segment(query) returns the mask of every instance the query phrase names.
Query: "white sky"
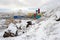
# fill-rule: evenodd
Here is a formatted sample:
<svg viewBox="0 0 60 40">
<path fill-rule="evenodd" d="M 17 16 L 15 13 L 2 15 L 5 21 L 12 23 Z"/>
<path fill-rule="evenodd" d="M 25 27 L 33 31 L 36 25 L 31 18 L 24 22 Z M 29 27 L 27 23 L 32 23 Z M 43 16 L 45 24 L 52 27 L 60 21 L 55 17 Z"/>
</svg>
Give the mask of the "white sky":
<svg viewBox="0 0 60 40">
<path fill-rule="evenodd" d="M 30 7 L 35 8 L 36 8 L 41 6 L 46 3 L 50 1 L 51 0 L 0 0 L 0 8 L 7 8 L 15 10 L 15 9 L 22 8 L 26 8 L 24 9 L 28 8 L 32 8 Z"/>
<path fill-rule="evenodd" d="M 2 8 L 2 11 L 5 11 L 5 9 L 15 10 L 15 11 L 19 9 L 20 7 L 20 9 L 24 9 L 29 10 L 26 8 L 39 8 L 44 5 L 49 3 L 50 2 L 51 3 L 52 1 L 52 5 L 54 1 L 55 3 L 54 4 L 57 2 L 59 2 L 58 5 L 60 2 L 60 0 L 0 0 L 0 12 Z"/>
</svg>

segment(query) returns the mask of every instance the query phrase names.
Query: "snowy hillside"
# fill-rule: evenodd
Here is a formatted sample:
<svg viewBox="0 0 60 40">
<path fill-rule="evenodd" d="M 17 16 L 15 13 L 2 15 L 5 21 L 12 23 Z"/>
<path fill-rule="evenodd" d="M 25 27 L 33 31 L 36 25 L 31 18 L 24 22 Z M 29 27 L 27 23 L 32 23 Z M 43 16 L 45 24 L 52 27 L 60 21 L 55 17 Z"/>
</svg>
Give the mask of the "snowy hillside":
<svg viewBox="0 0 60 40">
<path fill-rule="evenodd" d="M 40 18 L 42 19 L 34 20 L 29 20 L 32 21 L 33 25 L 29 26 L 29 27 L 25 33 L 24 34 L 20 32 L 19 31 L 19 35 L 16 37 L 3 38 L 2 36 L 4 32 L 4 31 L 3 29 L 0 33 L 0 40 L 60 40 L 60 20 L 59 21 L 55 21 L 59 19 L 60 19 L 60 4 L 60 0 L 55 0 L 57 1 L 54 0 L 45 5 L 41 8 L 43 12 L 44 11 L 45 11 L 47 12 L 42 15 L 45 15 Z M 26 22 L 26 20 L 21 20 L 24 22 Z M 22 24 L 24 24 L 23 22 Z M 46 8 L 46 9 L 45 10 L 45 8 Z M 24 31 L 25 31 L 25 30 L 24 29 Z M 21 34 L 20 35 L 20 33 L 21 33 Z"/>
<path fill-rule="evenodd" d="M 0 40 L 60 40 L 60 32 L 59 31 L 60 30 L 60 21 L 56 21 L 56 19 L 60 18 L 59 12 L 60 13 L 59 8 L 54 9 L 54 11 L 52 11 L 53 9 L 46 12 L 46 14 L 45 13 L 43 17 L 45 17 L 45 19 L 44 20 L 40 22 L 40 21 L 39 22 L 39 23 L 31 26 L 29 29 L 26 33 L 22 34 L 23 35 L 17 36 L 18 37 L 0 38 Z M 37 22 L 38 20 L 36 20 Z M 54 14 L 52 15 L 52 14 Z M 52 12 L 51 11 L 52 11 Z M 46 14 L 47 14 L 47 15 Z M 49 15 L 48 15 L 49 14 Z M 46 17 L 45 16 L 46 16 Z M 56 16 L 57 16 L 57 17 Z M 40 20 L 40 19 L 39 20 Z"/>
</svg>

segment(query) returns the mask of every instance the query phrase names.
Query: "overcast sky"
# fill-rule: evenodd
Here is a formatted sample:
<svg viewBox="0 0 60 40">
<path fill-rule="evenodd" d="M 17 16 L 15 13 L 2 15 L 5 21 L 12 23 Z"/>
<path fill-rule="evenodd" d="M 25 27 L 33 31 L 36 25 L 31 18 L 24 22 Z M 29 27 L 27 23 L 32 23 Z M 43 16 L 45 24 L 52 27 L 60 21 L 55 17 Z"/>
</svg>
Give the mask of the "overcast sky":
<svg viewBox="0 0 60 40">
<path fill-rule="evenodd" d="M 38 8 L 45 4 L 47 4 L 51 1 L 53 0 L 0 0 L 0 10 L 3 9 L 12 9 L 13 10 L 21 8 L 23 9 L 24 7 L 24 9 L 29 8 Z"/>
<path fill-rule="evenodd" d="M 0 0 L 0 8 L 18 8 L 25 7 L 23 8 L 28 7 L 39 7 L 44 4 L 48 2 L 49 1 L 51 0 Z"/>
</svg>

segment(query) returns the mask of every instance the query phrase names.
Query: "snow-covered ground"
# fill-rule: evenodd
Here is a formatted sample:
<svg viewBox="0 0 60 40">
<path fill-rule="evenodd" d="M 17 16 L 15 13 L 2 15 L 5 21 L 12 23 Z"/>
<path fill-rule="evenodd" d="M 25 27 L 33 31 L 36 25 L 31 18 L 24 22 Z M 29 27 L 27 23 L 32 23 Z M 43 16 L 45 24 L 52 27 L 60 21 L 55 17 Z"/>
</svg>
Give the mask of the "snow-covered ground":
<svg viewBox="0 0 60 40">
<path fill-rule="evenodd" d="M 57 0 L 56 1 L 55 0 L 52 1 L 52 5 L 51 2 L 49 4 L 45 5 L 46 7 L 43 7 L 43 8 L 46 8 L 45 10 L 48 10 L 43 14 L 44 16 L 42 16 L 40 19 L 37 20 L 29 20 L 32 21 L 33 25 L 31 26 L 27 29 L 27 32 L 25 32 L 24 34 L 20 32 L 18 33 L 20 35 L 16 37 L 9 37 L 9 38 L 4 38 L 2 37 L 4 33 L 4 30 L 6 30 L 6 29 L 0 29 L 1 31 L 0 31 L 0 40 L 60 40 L 60 21 L 55 21 L 60 18 L 60 6 L 59 6 L 59 2 L 60 2 L 59 0 L 58 1 Z M 27 22 L 28 20 L 22 20 L 22 22 Z M 24 27 L 24 23 L 22 23 Z M 5 20 L 2 20 L 5 21 Z M 0 22 L 1 25 L 1 22 Z M 58 2 L 58 3 L 57 2 Z M 56 4 L 57 3 L 57 4 Z M 44 9 L 43 9 L 44 10 Z"/>
<path fill-rule="evenodd" d="M 57 15 L 55 14 L 51 16 L 48 17 L 50 18 L 45 17 L 45 19 L 41 21 L 40 20 L 42 19 L 35 20 L 31 22 L 36 23 L 28 28 L 30 30 L 27 30 L 27 32 L 21 35 L 16 37 L 12 37 L 6 38 L 0 37 L 0 40 L 60 40 L 60 36 L 59 38 L 60 34 L 60 31 L 59 33 L 60 27 L 60 21 L 57 21 L 55 20 Z M 4 32 L 3 33 L 4 29 L 0 34 L 1 37 L 2 35 Z M 59 14 L 59 11 L 56 13 Z M 22 21 L 24 21 L 23 19 Z M 58 16 L 58 18 L 59 18 L 59 17 Z M 26 21 L 26 20 L 25 19 L 25 21 Z M 19 31 L 19 33 L 20 33 L 20 32 Z"/>
<path fill-rule="evenodd" d="M 31 26 L 27 32 L 21 35 L 16 37 L 12 37 L 6 38 L 1 37 L 0 40 L 60 40 L 60 36 L 59 38 L 60 34 L 60 31 L 59 33 L 60 28 L 59 25 L 60 27 L 60 22 L 58 22 L 51 18 L 49 18 L 47 19 L 42 21 L 37 24 Z M 0 33 L 1 34 L 2 34 L 4 33 Z"/>
</svg>

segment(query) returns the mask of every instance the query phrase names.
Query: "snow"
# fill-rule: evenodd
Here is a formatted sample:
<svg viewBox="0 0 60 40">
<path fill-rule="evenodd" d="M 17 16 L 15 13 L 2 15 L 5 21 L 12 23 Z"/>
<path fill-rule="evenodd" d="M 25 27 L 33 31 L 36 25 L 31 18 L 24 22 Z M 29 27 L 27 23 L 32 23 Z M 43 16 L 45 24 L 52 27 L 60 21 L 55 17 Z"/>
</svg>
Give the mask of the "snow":
<svg viewBox="0 0 60 40">
<path fill-rule="evenodd" d="M 55 17 L 52 18 L 52 17 L 49 18 L 45 20 L 42 21 L 36 24 L 36 23 L 38 20 L 35 20 L 31 22 L 35 23 L 34 25 L 33 25 L 29 28 L 29 30 L 28 29 L 26 33 L 22 34 L 23 35 L 17 36 L 18 37 L 0 38 L 0 40 L 55 40 L 56 39 L 56 40 L 59 40 L 60 38 L 59 36 L 60 34 L 59 30 L 60 30 L 60 27 L 59 26 L 60 26 L 60 22 L 58 22 L 54 20 Z M 10 24 L 8 29 L 10 30 L 11 27 L 12 32 L 16 33 L 14 32 L 15 30 L 18 30 L 15 28 L 15 25 L 12 23 Z M 24 20 L 24 21 L 22 21 L 22 23 L 18 23 L 22 25 L 22 28 L 23 26 L 26 26 L 26 23 L 28 21 Z M 54 36 L 52 37 L 52 36 Z M 14 27 L 13 26 L 14 26 Z M 14 31 L 13 30 L 14 30 Z"/>
<path fill-rule="evenodd" d="M 17 28 L 15 24 L 11 23 L 10 23 L 8 27 L 5 31 L 8 32 L 9 29 L 10 31 L 10 32 L 15 34 L 17 30 Z"/>
<path fill-rule="evenodd" d="M 22 30 L 24 30 L 25 32 L 26 28 L 27 23 L 26 22 L 22 22 L 21 25 Z"/>
<path fill-rule="evenodd" d="M 57 19 L 60 18 L 60 11 L 56 11 L 55 14 L 57 17 Z"/>
<path fill-rule="evenodd" d="M 60 31 L 59 33 L 60 28 L 59 25 L 60 27 L 60 22 L 55 21 L 54 18 L 56 18 L 52 16 L 52 17 L 49 18 L 38 23 L 33 25 L 28 29 L 30 30 L 27 30 L 27 32 L 23 34 L 22 34 L 19 36 L 15 37 L 3 38 L 4 37 L 0 38 L 0 40 L 53 40 L 57 39 L 55 40 L 60 40 L 60 36 L 59 38 L 60 34 Z M 16 29 L 14 24 L 12 23 L 11 23 L 8 28 L 8 30 L 11 30 L 11 32 L 16 33 L 14 32 L 18 29 Z M 24 21 L 21 22 L 23 23 L 18 23 L 22 25 L 22 29 L 23 28 L 25 28 L 23 26 L 26 26 L 26 20 Z M 31 22 L 36 23 L 36 21 L 39 21 L 37 20 Z M 0 36 L 3 36 L 1 35 L 0 35 Z M 25 31 L 25 30 L 24 29 L 24 31 Z M 0 33 L 1 34 L 3 33 Z"/>
<path fill-rule="evenodd" d="M 12 23 L 9 25 L 9 27 L 7 28 L 7 30 L 11 30 L 11 32 L 15 33 L 17 29 L 16 29 L 16 25 L 19 27 L 21 26 L 23 30 L 22 31 L 26 32 L 24 34 L 22 32 L 19 32 L 18 34 L 21 33 L 22 34 L 16 37 L 3 38 L 4 37 L 0 38 L 0 40 L 60 40 L 60 21 L 56 21 L 56 19 L 60 18 L 60 7 L 59 4 L 57 2 L 58 2 L 57 0 L 56 1 L 54 0 L 52 1 L 52 3 L 51 2 L 49 4 L 45 5 L 46 6 L 45 8 L 46 8 L 45 10 L 47 10 L 43 17 L 42 17 L 42 19 L 38 19 L 38 20 L 22 20 L 22 23 L 18 23 L 15 25 Z M 26 25 L 28 24 L 26 23 L 27 21 L 32 21 L 32 23 L 33 25 L 32 25 L 26 30 Z M 4 29 L 3 32 L 0 33 L 0 36 L 2 36 L 2 34 L 4 33 Z M 57 6 L 55 7 L 55 6 Z M 57 1 L 57 2 L 56 2 Z M 54 3 L 53 2 L 54 2 Z M 57 4 L 56 4 L 57 3 Z M 44 7 L 43 7 L 44 8 Z M 43 19 L 43 20 L 42 20 Z"/>
<path fill-rule="evenodd" d="M 21 25 L 21 23 L 16 23 L 17 27 L 19 28 Z"/>
</svg>

